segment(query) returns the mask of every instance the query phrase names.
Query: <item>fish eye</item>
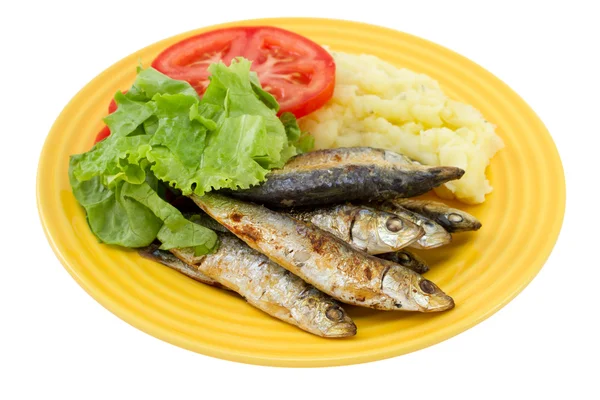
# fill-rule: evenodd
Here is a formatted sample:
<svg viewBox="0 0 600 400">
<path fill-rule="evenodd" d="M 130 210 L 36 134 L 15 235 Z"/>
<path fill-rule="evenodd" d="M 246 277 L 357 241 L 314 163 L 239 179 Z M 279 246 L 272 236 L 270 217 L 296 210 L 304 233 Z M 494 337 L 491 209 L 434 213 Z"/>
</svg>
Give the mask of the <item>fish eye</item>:
<svg viewBox="0 0 600 400">
<path fill-rule="evenodd" d="M 409 255 L 403 252 L 398 254 L 398 258 L 403 262 L 407 263 L 411 261 L 411 259 Z"/>
<path fill-rule="evenodd" d="M 401 219 L 397 217 L 390 217 L 386 222 L 386 227 L 390 232 L 394 232 L 395 233 L 400 231 L 403 227 L 403 223 Z"/>
<path fill-rule="evenodd" d="M 458 223 L 463 221 L 463 217 L 460 215 L 455 213 L 451 213 L 450 215 L 449 213 L 448 219 L 449 221 L 454 223 Z"/>
<path fill-rule="evenodd" d="M 435 228 L 435 226 L 433 222 L 429 221 L 426 221 L 423 223 L 424 227 L 431 229 Z"/>
<path fill-rule="evenodd" d="M 343 311 L 338 307 L 336 306 L 332 306 L 327 309 L 325 314 L 328 319 L 335 322 L 338 322 L 342 320 L 344 315 Z"/>
<path fill-rule="evenodd" d="M 436 291 L 437 288 L 436 287 L 434 283 L 426 279 L 423 279 L 420 283 L 419 281 L 419 286 L 425 293 L 432 294 Z"/>
</svg>

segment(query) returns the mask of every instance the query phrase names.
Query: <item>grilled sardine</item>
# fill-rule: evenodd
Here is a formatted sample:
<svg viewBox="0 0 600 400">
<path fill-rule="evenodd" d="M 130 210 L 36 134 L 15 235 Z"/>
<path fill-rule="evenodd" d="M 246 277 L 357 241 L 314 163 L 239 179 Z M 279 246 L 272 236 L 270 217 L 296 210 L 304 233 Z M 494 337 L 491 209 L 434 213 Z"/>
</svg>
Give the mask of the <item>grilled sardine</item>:
<svg viewBox="0 0 600 400">
<path fill-rule="evenodd" d="M 176 268 L 177 270 L 195 278 L 189 270 L 194 269 L 225 287 L 238 293 L 252 305 L 268 314 L 316 335 L 324 337 L 348 337 L 356 334 L 356 326 L 340 305 L 333 299 L 273 262 L 263 255 L 252 249 L 231 234 L 218 233 L 220 244 L 217 252 L 206 255 L 199 261 L 194 257 L 188 260 L 185 254 L 193 256 L 193 252 L 179 252 L 189 268 Z M 163 253 L 151 253 L 167 266 L 173 267 L 173 263 L 166 264 L 162 261 L 167 258 Z M 197 262 L 197 265 L 190 265 L 189 261 Z"/>
<path fill-rule="evenodd" d="M 340 148 L 328 150 L 321 150 L 296 156 L 281 169 L 272 171 L 267 177 L 266 182 L 248 189 L 226 192 L 234 197 L 276 207 L 284 207 L 333 204 L 349 201 L 366 201 L 396 197 L 413 197 L 425 193 L 448 181 L 458 179 L 465 173 L 461 168 L 445 166 L 427 166 L 407 161 L 405 157 L 388 151 L 361 148 L 362 152 L 352 148 Z M 381 155 L 377 160 L 376 153 Z"/>
<path fill-rule="evenodd" d="M 324 292 L 343 302 L 383 310 L 402 310 L 427 312 L 448 310 L 454 306 L 453 300 L 430 281 L 413 271 L 394 263 L 368 255 L 352 247 L 329 233 L 288 216 L 257 205 L 229 198 L 222 195 L 209 193 L 201 197 L 194 195 L 190 196 L 202 209 L 250 246 L 266 255 L 272 260 Z"/>
</svg>

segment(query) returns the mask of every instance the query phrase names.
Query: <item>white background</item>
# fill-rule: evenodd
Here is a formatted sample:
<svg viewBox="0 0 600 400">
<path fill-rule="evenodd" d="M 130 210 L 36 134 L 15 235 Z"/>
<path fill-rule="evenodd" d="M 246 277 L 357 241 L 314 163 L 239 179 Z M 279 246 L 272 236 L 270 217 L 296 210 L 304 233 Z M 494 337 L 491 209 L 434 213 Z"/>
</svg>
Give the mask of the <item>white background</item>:
<svg viewBox="0 0 600 400">
<path fill-rule="evenodd" d="M 345 2 L 322 1 L 206 1 L 182 2 L 170 0 L 162 3 L 113 1 L 67 3 L 63 1 L 35 2 L 3 2 L 0 8 L 0 91 L 0 172 L 3 178 L 1 238 L 4 245 L 0 278 L 0 399 L 42 398 L 82 399 L 160 398 L 361 398 L 468 399 L 574 397 L 600 398 L 597 384 L 599 351 L 599 274 L 598 149 L 600 144 L 599 25 L 592 1 L 546 2 L 381 1 Z M 102 70 L 127 55 L 151 43 L 194 28 L 232 20 L 279 16 L 313 16 L 349 19 L 387 26 L 429 39 L 465 55 L 503 79 L 527 101 L 546 124 L 556 142 L 564 164 L 568 188 L 567 211 L 561 235 L 551 257 L 535 280 L 512 302 L 485 322 L 441 344 L 398 358 L 362 365 L 322 369 L 287 369 L 258 367 L 213 359 L 172 346 L 136 330 L 100 306 L 80 288 L 57 261 L 43 235 L 35 205 L 35 171 L 44 138 L 61 109 L 76 92 Z"/>
</svg>

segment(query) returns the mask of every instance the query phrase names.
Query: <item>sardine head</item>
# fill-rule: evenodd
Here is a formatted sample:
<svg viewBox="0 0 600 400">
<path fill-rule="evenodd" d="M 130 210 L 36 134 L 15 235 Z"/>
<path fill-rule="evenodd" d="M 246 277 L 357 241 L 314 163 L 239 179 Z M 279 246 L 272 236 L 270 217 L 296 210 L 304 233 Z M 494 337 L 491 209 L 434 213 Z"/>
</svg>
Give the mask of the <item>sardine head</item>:
<svg viewBox="0 0 600 400">
<path fill-rule="evenodd" d="M 422 237 L 425 230 L 416 224 L 390 213 L 368 209 L 363 209 L 357 216 L 352 227 L 352 236 L 354 244 L 370 254 L 379 254 L 393 252 L 407 246 Z"/>
<path fill-rule="evenodd" d="M 301 319 L 307 326 L 308 330 L 325 337 L 345 337 L 354 336 L 357 331 L 357 327 L 347 313 L 337 302 L 316 289 L 312 288 L 307 295 L 305 295 L 303 300 L 304 306 L 299 309 L 301 314 Z"/>
<path fill-rule="evenodd" d="M 386 272 L 382 281 L 382 291 L 396 301 L 396 306 L 399 310 L 429 312 L 436 312 L 448 310 L 454 307 L 454 302 L 452 298 L 444 293 L 439 287 L 419 274 L 401 266 L 392 264 Z"/>
<path fill-rule="evenodd" d="M 381 246 L 382 252 L 380 253 L 396 251 L 414 242 L 423 236 L 425 232 L 423 228 L 412 222 L 389 213 L 379 212 L 377 218 L 377 229 L 379 241 L 384 244 Z"/>
<path fill-rule="evenodd" d="M 441 218 L 446 226 L 450 227 L 451 231 L 456 232 L 464 231 L 477 230 L 481 228 L 482 224 L 475 218 L 469 214 L 463 212 L 459 210 L 451 210 L 453 211 L 443 214 L 437 218 Z"/>
</svg>

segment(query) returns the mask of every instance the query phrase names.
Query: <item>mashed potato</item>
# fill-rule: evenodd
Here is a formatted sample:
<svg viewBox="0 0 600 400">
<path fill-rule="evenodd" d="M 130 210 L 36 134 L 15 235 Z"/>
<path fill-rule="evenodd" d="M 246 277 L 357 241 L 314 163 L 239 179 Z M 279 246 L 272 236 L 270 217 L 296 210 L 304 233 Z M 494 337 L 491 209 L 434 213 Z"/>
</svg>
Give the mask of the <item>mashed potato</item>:
<svg viewBox="0 0 600 400">
<path fill-rule="evenodd" d="M 424 164 L 456 166 L 467 171 L 461 180 L 447 183 L 435 191 L 442 197 L 455 197 L 466 203 L 482 203 L 492 188 L 485 175 L 485 171 L 495 153 L 504 146 L 502 139 L 496 134 L 494 125 L 486 121 L 479 111 L 468 105 L 449 99 L 442 91 L 436 81 L 425 75 L 397 68 L 373 56 L 365 55 L 354 55 L 332 52 L 336 62 L 337 72 L 334 96 L 324 107 L 300 119 L 300 127 L 314 135 L 316 149 L 339 147 L 367 146 L 387 149 L 404 154 Z"/>
</svg>

